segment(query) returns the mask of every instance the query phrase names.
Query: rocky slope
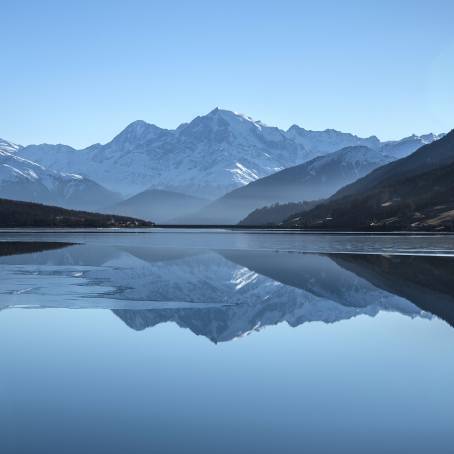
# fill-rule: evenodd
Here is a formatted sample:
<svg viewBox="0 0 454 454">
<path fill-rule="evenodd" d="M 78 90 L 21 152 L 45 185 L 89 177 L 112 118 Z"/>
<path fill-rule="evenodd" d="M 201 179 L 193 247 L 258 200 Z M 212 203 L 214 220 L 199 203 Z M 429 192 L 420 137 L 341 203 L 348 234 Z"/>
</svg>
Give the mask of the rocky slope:
<svg viewBox="0 0 454 454">
<path fill-rule="evenodd" d="M 430 230 L 454 230 L 454 130 L 439 140 L 424 146 L 411 155 L 379 168 L 363 178 L 343 188 L 325 202 L 306 212 L 294 215 L 287 221 L 285 225 L 309 228 L 350 229 L 365 230 L 401 230 L 405 229 Z"/>
<path fill-rule="evenodd" d="M 393 160 L 389 157 L 384 155 L 379 151 L 363 146 L 354 146 L 345 148 L 313 159 L 303 164 L 288 168 L 250 183 L 247 185 L 230 192 L 186 219 L 186 223 L 204 224 L 236 224 L 254 210 L 258 208 L 277 203 L 312 201 L 328 197 L 347 184 L 352 182 L 365 175 L 376 168 Z"/>
</svg>

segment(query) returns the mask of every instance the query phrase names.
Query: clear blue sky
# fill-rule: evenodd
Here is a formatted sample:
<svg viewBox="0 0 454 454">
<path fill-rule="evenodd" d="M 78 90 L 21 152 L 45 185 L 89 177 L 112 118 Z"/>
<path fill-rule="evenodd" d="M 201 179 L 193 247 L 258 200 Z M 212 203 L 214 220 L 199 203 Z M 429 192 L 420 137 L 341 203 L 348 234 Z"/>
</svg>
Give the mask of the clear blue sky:
<svg viewBox="0 0 454 454">
<path fill-rule="evenodd" d="M 453 0 L 273 1 L 171 1 L 136 0 L 118 1 L 45 1 L 1 0 L 0 137 L 22 143 L 65 143 L 79 147 L 108 140 L 133 120 L 142 119 L 160 126 L 172 128 L 217 106 L 248 114 L 269 124 L 286 128 L 295 123 L 310 129 L 334 128 L 367 136 L 375 134 L 384 139 L 397 138 L 413 133 L 440 132 L 454 128 L 454 6 Z"/>
</svg>

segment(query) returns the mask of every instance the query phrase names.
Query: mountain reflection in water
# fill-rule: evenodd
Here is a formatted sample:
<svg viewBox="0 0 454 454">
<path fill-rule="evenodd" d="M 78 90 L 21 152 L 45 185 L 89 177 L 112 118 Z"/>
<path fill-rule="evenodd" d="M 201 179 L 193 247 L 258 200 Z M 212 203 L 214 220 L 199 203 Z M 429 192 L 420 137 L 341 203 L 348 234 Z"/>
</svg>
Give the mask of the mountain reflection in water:
<svg viewBox="0 0 454 454">
<path fill-rule="evenodd" d="M 270 325 L 286 322 L 292 327 L 315 321 L 331 323 L 361 315 L 375 316 L 381 311 L 397 312 L 405 316 L 430 318 L 434 315 L 454 325 L 454 258 L 430 256 L 347 254 L 319 254 L 291 252 L 221 249 L 216 250 L 146 247 L 102 246 L 78 244 L 1 242 L 0 247 L 0 309 L 15 307 L 34 307 L 97 308 L 110 309 L 131 329 L 142 330 L 167 322 L 173 322 L 215 342 L 225 342 Z"/>
</svg>

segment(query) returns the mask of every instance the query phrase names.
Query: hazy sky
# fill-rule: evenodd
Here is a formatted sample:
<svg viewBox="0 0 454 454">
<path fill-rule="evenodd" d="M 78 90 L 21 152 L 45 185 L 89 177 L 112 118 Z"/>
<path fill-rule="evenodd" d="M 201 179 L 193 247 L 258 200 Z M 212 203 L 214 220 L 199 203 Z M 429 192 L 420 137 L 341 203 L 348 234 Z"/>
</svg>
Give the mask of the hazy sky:
<svg viewBox="0 0 454 454">
<path fill-rule="evenodd" d="M 79 147 L 109 140 L 130 122 L 139 118 L 169 129 L 217 106 L 245 113 L 268 124 L 286 128 L 295 123 L 309 129 L 334 128 L 366 136 L 375 134 L 384 139 L 397 138 L 413 133 L 438 132 L 454 129 L 454 4 L 453 0 L 273 1 L 211 1 L 72 0 L 38 1 L 0 0 L 1 27 L 0 50 L 0 137 L 20 143 L 65 143 Z"/>
</svg>

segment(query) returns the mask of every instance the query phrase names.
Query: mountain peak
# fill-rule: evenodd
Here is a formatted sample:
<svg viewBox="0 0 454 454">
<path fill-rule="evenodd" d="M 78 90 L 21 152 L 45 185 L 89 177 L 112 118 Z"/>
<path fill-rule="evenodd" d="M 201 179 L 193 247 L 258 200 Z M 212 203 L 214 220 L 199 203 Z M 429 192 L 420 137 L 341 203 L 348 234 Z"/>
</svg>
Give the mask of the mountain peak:
<svg viewBox="0 0 454 454">
<path fill-rule="evenodd" d="M 162 129 L 153 124 L 148 123 L 142 120 L 136 120 L 129 124 L 123 131 L 133 132 L 137 134 L 141 134 L 144 132 L 152 130 L 160 130 Z"/>
<path fill-rule="evenodd" d="M 128 125 L 127 127 L 116 136 L 114 138 L 110 143 L 117 143 L 126 144 L 134 142 L 135 144 L 139 143 L 143 143 L 158 136 L 160 134 L 165 130 L 153 124 L 148 123 L 142 120 L 136 120 Z"/>
<path fill-rule="evenodd" d="M 210 116 L 210 115 L 212 116 L 218 114 L 220 110 L 219 107 L 216 107 L 210 111 L 207 115 Z"/>
<path fill-rule="evenodd" d="M 265 125 L 262 122 L 254 120 L 253 118 L 244 114 L 229 110 L 225 109 L 221 109 L 217 106 L 204 117 L 220 117 L 228 121 L 233 121 L 248 122 L 256 126 L 258 125 L 263 126 Z"/>
<path fill-rule="evenodd" d="M 218 143 L 224 141 L 229 142 L 240 137 L 248 141 L 256 142 L 255 132 L 262 130 L 263 124 L 245 115 L 216 107 L 207 114 L 197 117 L 189 123 L 178 126 L 177 132 L 183 136 L 194 138 L 203 142 L 213 140 Z"/>
<path fill-rule="evenodd" d="M 150 126 L 154 126 L 149 123 L 148 123 L 143 120 L 135 120 L 126 127 L 139 128 Z"/>
</svg>

